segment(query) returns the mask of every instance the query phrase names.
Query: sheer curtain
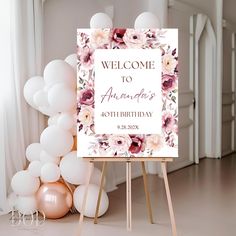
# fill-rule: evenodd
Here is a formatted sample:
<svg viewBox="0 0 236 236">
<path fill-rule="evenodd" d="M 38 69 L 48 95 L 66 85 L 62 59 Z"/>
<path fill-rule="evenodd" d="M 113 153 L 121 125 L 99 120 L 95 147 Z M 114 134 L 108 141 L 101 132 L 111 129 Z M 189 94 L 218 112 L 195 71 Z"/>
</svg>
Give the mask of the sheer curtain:
<svg viewBox="0 0 236 236">
<path fill-rule="evenodd" d="M 29 77 L 41 74 L 42 58 L 42 0 L 10 0 L 1 4 L 0 11 L 1 21 L 1 43 L 0 42 L 1 51 L 0 58 L 2 67 L 1 68 L 1 93 L 0 106 L 1 110 L 0 117 L 0 151 L 0 209 L 4 212 L 8 212 L 7 199 L 7 195 L 10 191 L 10 182 L 13 175 L 18 171 L 25 168 L 26 164 L 25 153 L 25 149 L 28 144 L 39 140 L 39 136 L 44 127 L 44 117 L 26 104 L 23 95 L 23 87 Z"/>
</svg>

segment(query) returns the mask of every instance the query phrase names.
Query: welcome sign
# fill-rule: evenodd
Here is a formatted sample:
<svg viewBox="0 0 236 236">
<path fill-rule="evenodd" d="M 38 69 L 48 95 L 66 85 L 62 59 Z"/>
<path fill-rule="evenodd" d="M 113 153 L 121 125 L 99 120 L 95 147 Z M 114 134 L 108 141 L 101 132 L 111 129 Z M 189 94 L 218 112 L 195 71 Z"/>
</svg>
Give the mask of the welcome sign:
<svg viewBox="0 0 236 236">
<path fill-rule="evenodd" d="M 178 58 L 177 54 L 178 38 L 178 33 L 176 29 L 144 29 L 140 30 L 134 29 L 78 29 L 77 35 L 78 55 L 78 71 L 77 76 L 78 92 L 77 105 L 78 115 L 77 119 L 78 125 L 78 143 L 77 148 L 79 156 L 86 157 L 178 157 Z"/>
</svg>

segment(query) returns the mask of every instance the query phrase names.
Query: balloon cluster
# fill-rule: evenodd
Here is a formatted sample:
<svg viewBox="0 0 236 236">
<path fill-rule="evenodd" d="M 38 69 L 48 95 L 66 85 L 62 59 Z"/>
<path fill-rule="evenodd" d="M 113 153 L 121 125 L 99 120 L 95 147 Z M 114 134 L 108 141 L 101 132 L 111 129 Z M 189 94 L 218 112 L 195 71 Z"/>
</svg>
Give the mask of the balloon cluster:
<svg viewBox="0 0 236 236">
<path fill-rule="evenodd" d="M 76 53 L 68 56 L 65 60 L 52 60 L 44 69 L 43 77 L 38 76 L 30 78 L 24 86 L 24 96 L 27 102 L 35 109 L 48 116 L 48 126 L 41 134 L 39 143 L 33 143 L 28 146 L 26 150 L 26 157 L 30 163 L 27 169 L 18 172 L 12 177 L 11 186 L 17 197 L 14 205 L 17 210 L 23 214 L 32 214 L 37 210 L 43 212 L 47 218 L 57 219 L 67 214 L 73 205 L 80 212 L 82 205 L 84 186 L 89 168 L 89 163 L 77 156 L 76 147 L 77 120 L 76 101 L 77 94 L 76 83 L 76 74 L 77 58 Z M 89 188 L 87 204 L 85 211 L 85 216 L 90 217 L 94 217 L 95 213 L 101 175 L 101 171 L 95 167 L 91 179 Z M 103 190 L 99 217 L 107 211 L 109 203 L 108 196 Z M 67 188 L 70 184 L 75 186 L 73 192 L 72 188 Z"/>
</svg>

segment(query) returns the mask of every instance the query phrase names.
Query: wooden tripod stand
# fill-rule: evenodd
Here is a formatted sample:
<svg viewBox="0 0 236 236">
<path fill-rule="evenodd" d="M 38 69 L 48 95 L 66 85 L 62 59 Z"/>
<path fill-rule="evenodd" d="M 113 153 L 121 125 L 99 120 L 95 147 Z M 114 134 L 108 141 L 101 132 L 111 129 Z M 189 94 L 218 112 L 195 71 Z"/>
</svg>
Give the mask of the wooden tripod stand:
<svg viewBox="0 0 236 236">
<path fill-rule="evenodd" d="M 100 184 L 100 186 L 97 203 L 95 216 L 94 220 L 94 224 L 98 224 L 98 216 L 101 199 L 102 194 L 102 190 L 104 186 L 105 175 L 108 161 L 126 161 L 126 193 L 127 215 L 127 230 L 130 231 L 132 230 L 132 215 L 131 192 L 131 162 L 137 161 L 141 162 L 143 177 L 146 202 L 149 220 L 151 224 L 153 224 L 153 220 L 151 204 L 147 181 L 147 176 L 145 166 L 145 161 L 158 161 L 161 163 L 161 167 L 164 180 L 165 187 L 168 205 L 171 223 L 172 229 L 172 235 L 177 236 L 177 232 L 175 219 L 170 191 L 167 174 L 167 162 L 173 161 L 173 158 L 126 158 L 128 159 L 120 158 L 87 158 L 90 162 L 90 169 L 88 175 L 85 192 L 83 201 L 82 206 L 79 223 L 79 236 L 81 236 L 82 230 L 82 226 L 84 215 L 84 211 L 86 203 L 89 183 L 93 168 L 93 162 L 103 162 L 102 173 Z"/>
</svg>

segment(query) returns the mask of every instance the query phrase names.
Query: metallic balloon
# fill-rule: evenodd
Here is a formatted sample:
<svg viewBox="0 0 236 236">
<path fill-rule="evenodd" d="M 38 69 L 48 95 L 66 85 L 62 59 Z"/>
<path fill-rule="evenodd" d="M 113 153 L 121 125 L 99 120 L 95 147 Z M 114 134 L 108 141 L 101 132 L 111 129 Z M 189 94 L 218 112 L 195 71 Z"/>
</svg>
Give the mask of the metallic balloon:
<svg viewBox="0 0 236 236">
<path fill-rule="evenodd" d="M 53 219 L 57 219 L 62 217 L 66 215 L 72 206 L 72 195 L 70 191 L 64 184 L 59 182 L 54 182 L 56 183 L 46 183 L 41 186 L 38 191 L 36 195 L 37 204 L 38 208 L 39 211 L 44 213 L 47 219 L 48 218 Z"/>
</svg>

